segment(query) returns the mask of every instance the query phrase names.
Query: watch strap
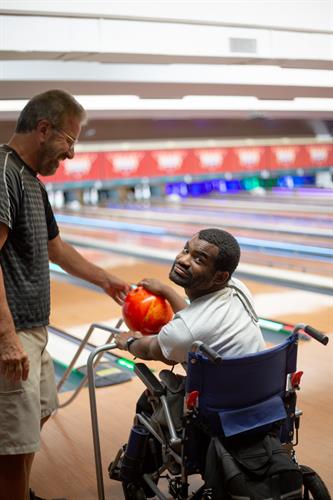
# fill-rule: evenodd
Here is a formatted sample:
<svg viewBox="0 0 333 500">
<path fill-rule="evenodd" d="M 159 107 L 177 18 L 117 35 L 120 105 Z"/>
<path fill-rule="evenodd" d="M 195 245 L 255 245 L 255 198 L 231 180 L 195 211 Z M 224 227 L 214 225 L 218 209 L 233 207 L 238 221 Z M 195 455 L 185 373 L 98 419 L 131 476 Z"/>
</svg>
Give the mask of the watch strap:
<svg viewBox="0 0 333 500">
<path fill-rule="evenodd" d="M 134 342 L 138 340 L 138 338 L 133 336 L 128 338 L 126 343 L 127 351 L 130 352 L 130 347 Z"/>
</svg>

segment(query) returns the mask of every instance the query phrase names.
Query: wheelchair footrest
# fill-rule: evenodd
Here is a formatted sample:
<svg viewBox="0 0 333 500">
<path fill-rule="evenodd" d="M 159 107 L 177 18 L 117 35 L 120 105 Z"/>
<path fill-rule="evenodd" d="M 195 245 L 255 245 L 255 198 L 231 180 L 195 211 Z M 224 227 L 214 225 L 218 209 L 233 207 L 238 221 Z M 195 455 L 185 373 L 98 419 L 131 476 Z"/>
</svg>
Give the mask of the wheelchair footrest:
<svg viewBox="0 0 333 500">
<path fill-rule="evenodd" d="M 109 464 L 108 471 L 110 479 L 121 481 L 120 475 L 120 471 L 122 464 L 123 457 L 126 445 L 124 445 L 118 452 L 114 460 Z"/>
<path fill-rule="evenodd" d="M 154 396 L 159 397 L 165 394 L 165 390 L 159 381 L 147 366 L 143 363 L 136 363 L 134 371 L 135 373 L 145 385 L 148 389 Z"/>
</svg>

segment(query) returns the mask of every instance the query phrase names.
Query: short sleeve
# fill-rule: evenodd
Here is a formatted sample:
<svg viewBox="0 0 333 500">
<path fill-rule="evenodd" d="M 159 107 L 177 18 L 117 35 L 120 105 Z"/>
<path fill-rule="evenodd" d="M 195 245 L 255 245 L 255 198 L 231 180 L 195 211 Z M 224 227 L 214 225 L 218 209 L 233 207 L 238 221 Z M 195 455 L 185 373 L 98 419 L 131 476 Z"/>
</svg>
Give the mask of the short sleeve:
<svg viewBox="0 0 333 500">
<path fill-rule="evenodd" d="M 163 327 L 159 333 L 157 338 L 164 357 L 172 361 L 176 361 L 182 363 L 187 361 L 188 353 L 191 349 L 194 340 L 192 335 L 181 317 L 177 317 L 177 314 L 173 320 Z"/>
<path fill-rule="evenodd" d="M 54 215 L 52 208 L 50 204 L 48 196 L 45 188 L 41 183 L 41 189 L 45 211 L 46 220 L 48 233 L 48 239 L 49 241 L 55 238 L 59 233 L 59 229 L 56 221 Z"/>
<path fill-rule="evenodd" d="M 20 181 L 20 176 L 16 173 L 14 169 L 9 167 L 10 153 L 4 154 L 2 152 L 0 162 L 0 221 L 7 225 L 11 229 L 14 227 L 16 219 L 20 210 L 22 199 L 22 185 Z"/>
</svg>

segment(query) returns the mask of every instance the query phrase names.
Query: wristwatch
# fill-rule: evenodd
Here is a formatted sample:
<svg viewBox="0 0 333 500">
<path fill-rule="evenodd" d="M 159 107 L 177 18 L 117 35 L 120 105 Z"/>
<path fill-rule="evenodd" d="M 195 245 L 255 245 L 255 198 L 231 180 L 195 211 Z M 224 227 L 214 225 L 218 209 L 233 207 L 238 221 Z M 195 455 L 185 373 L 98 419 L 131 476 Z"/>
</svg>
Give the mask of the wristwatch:
<svg viewBox="0 0 333 500">
<path fill-rule="evenodd" d="M 133 337 L 129 337 L 126 342 L 127 351 L 130 352 L 130 347 L 134 342 L 138 340 L 138 339 L 139 338 L 131 336 Z"/>
</svg>

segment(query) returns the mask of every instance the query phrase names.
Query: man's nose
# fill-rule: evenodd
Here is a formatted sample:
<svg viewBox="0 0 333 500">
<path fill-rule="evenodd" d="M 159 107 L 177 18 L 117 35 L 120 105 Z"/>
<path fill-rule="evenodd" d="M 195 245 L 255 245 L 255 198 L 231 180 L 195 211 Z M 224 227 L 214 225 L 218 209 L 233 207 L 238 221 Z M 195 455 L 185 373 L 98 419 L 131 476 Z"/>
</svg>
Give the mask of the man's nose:
<svg viewBox="0 0 333 500">
<path fill-rule="evenodd" d="M 190 254 L 180 254 L 177 259 L 177 263 L 179 263 L 183 266 L 185 267 L 189 267 L 190 265 Z"/>
<path fill-rule="evenodd" d="M 68 149 L 67 154 L 68 159 L 73 159 L 75 155 L 74 146 L 72 146 Z"/>
</svg>

